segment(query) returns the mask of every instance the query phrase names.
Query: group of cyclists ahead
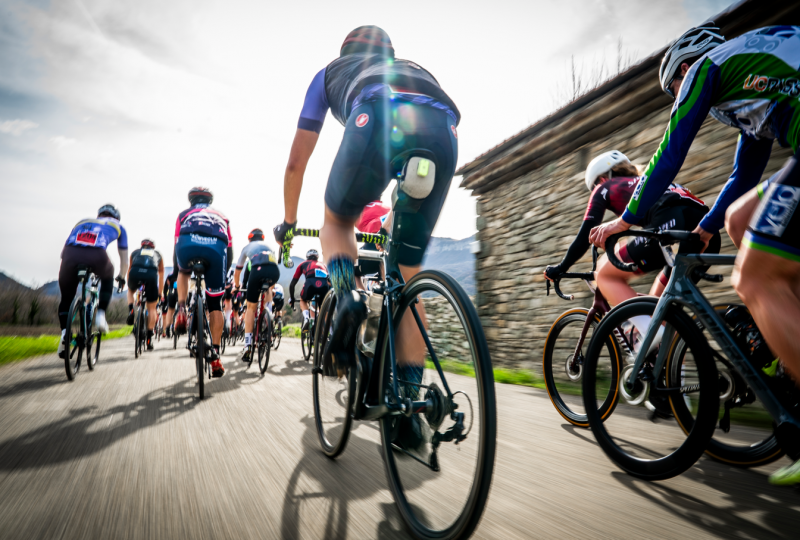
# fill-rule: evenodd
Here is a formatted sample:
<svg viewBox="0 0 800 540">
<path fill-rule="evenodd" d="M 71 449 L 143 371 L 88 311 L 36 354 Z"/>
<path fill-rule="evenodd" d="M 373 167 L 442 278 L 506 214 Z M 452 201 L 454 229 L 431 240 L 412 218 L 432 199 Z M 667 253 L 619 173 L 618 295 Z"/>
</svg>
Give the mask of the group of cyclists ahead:
<svg viewBox="0 0 800 540">
<path fill-rule="evenodd" d="M 546 268 L 545 277 L 552 280 L 568 270 L 592 244 L 603 248 L 606 238 L 636 225 L 647 228 L 695 231 L 696 235 L 680 244 L 679 253 L 719 252 L 723 225 L 739 251 L 732 282 L 775 355 L 795 381 L 800 382 L 800 343 L 796 339 L 800 310 L 800 165 L 795 155 L 780 172 L 761 182 L 774 139 L 797 152 L 800 145 L 800 27 L 780 26 L 761 28 L 727 41 L 712 23 L 686 31 L 666 52 L 659 74 L 661 86 L 675 101 L 664 137 L 648 166 L 641 171 L 618 149 L 593 158 L 584 177 L 591 194 L 583 224 L 560 264 Z M 459 110 L 432 74 L 413 61 L 398 59 L 387 32 L 375 26 L 361 26 L 348 34 L 337 58 L 313 76 L 301 110 L 284 177 L 284 219 L 272 232 L 281 249 L 290 246 L 296 232 L 298 206 L 304 175 L 329 110 L 345 131 L 329 176 L 324 197 L 324 225 L 319 234 L 326 265 L 314 249 L 296 270 L 288 293 L 292 305 L 299 276 L 306 276 L 300 300 L 305 322 L 310 316 L 308 300 L 332 290 L 338 304 L 330 341 L 323 354 L 332 365 L 354 366 L 356 331 L 368 314 L 360 275 L 377 271 L 359 263 L 354 229 L 393 234 L 391 243 L 405 282 L 418 273 L 457 165 Z M 233 242 L 228 218 L 212 206 L 214 198 L 210 189 L 198 187 L 189 191 L 189 207 L 179 214 L 174 229 L 173 273 L 164 280 L 162 257 L 148 238 L 127 258 L 128 240 L 117 209 L 111 205 L 100 207 L 97 218 L 80 221 L 70 234 L 63 251 L 59 282 L 62 298 L 58 311 L 62 329 L 77 286 L 76 267 L 89 265 L 101 281 L 97 325 L 106 332 L 105 312 L 113 289 L 113 268 L 105 249 L 116 240 L 120 258 L 119 283 L 129 282 L 129 304 L 133 289 L 143 285 L 149 311 L 148 336 L 152 335 L 155 304 L 163 281 L 162 301 L 168 313 L 165 325 L 185 326 L 190 259 L 206 260 L 205 291 L 211 329 L 213 377 L 225 374 L 218 352 L 225 322 L 222 307 L 238 300 L 238 288 L 246 288 L 245 346 L 252 344 L 253 313 L 264 283 L 275 284 L 279 276 L 276 256 L 260 229 L 252 230 L 236 264 L 232 286 L 226 296 L 226 278 L 233 262 Z M 711 208 L 674 180 L 707 114 L 740 131 L 732 174 Z M 399 321 L 396 345 L 398 376 L 412 400 L 417 399 L 427 348 L 413 318 L 406 317 Z M 378 200 L 390 181 L 410 172 L 424 177 L 429 171 L 405 171 L 410 153 L 427 158 L 434 182 L 404 183 L 413 202 L 393 212 Z M 639 237 L 620 250 L 619 258 L 636 264 L 639 274 L 666 267 L 662 252 L 655 242 Z M 602 259 L 596 275 L 597 284 L 612 305 L 636 295 L 627 282 L 631 278 Z M 800 483 L 799 462 L 776 472 L 770 480 L 780 484 Z M 668 268 L 655 280 L 650 293 L 660 295 L 669 279 Z M 647 316 L 632 321 L 644 336 L 650 321 Z M 607 208 L 619 217 L 602 225 Z"/>
</svg>

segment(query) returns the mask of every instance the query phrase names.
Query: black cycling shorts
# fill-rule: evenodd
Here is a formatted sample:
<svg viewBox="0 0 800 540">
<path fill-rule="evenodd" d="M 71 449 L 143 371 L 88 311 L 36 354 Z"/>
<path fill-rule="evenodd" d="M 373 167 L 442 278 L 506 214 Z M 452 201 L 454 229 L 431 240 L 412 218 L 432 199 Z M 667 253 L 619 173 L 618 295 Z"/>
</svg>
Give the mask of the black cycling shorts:
<svg viewBox="0 0 800 540">
<path fill-rule="evenodd" d="M 800 212 L 797 207 L 800 202 L 800 164 L 797 156 L 792 156 L 784 168 L 767 182 L 759 186 L 759 194 L 761 201 L 753 215 L 742 242 L 748 248 L 770 253 L 791 261 L 800 262 Z"/>
<path fill-rule="evenodd" d="M 280 312 L 283 308 L 285 303 L 284 297 L 280 299 L 273 299 L 273 311 L 276 313 Z"/>
<path fill-rule="evenodd" d="M 666 264 L 658 242 L 654 239 L 641 237 L 632 237 L 627 244 L 620 249 L 619 255 L 625 262 L 634 262 L 638 269 L 636 274 L 642 274 L 663 269 L 662 280 L 665 285 L 671 273 L 671 268 L 664 268 Z M 709 211 L 707 207 L 682 205 L 662 206 L 654 214 L 647 227 L 659 230 L 672 230 L 693 231 Z M 684 241 L 679 244 L 678 254 L 699 253 L 702 248 L 702 244 L 696 241 Z M 716 232 L 712 237 L 704 253 L 715 254 L 719 253 L 721 242 L 720 233 Z"/>
<path fill-rule="evenodd" d="M 300 297 L 303 301 L 308 302 L 312 300 L 315 296 L 319 296 L 321 300 L 325 297 L 330 288 L 325 279 L 310 279 L 305 282 L 300 294 Z"/>
<path fill-rule="evenodd" d="M 177 288 L 171 288 L 167 296 L 167 300 L 169 309 L 176 309 L 178 300 Z"/>
<path fill-rule="evenodd" d="M 380 272 L 381 263 L 379 261 L 363 259 L 358 259 L 358 263 L 354 268 L 354 276 L 362 276 L 376 274 Z M 378 250 L 375 244 L 370 243 L 368 244 L 364 244 L 361 249 L 368 251 L 378 251 Z"/>
<path fill-rule="evenodd" d="M 412 267 L 420 264 L 447 194 L 455 169 L 458 149 L 454 119 L 447 111 L 423 105 L 380 100 L 372 103 L 365 103 L 352 112 L 346 126 L 341 144 L 330 173 L 325 195 L 325 203 L 330 210 L 339 215 L 357 217 L 367 204 L 380 198 L 391 179 L 396 177 L 401 171 L 410 150 L 417 149 L 421 157 L 428 157 L 437 164 L 434 188 L 416 212 L 400 211 L 395 214 L 395 229 L 400 231 L 394 240 L 398 242 L 397 262 Z"/>
<path fill-rule="evenodd" d="M 280 272 L 276 264 L 272 263 L 267 263 L 256 266 L 253 266 L 249 274 L 247 286 L 246 298 L 248 302 L 254 303 L 258 302 L 261 291 L 262 285 L 266 283 L 271 286 L 275 284 L 280 277 Z"/>
<path fill-rule="evenodd" d="M 129 289 L 135 291 L 144 284 L 145 290 L 144 294 L 146 302 L 156 302 L 159 298 L 158 273 L 157 269 L 152 267 L 142 267 L 132 266 L 130 269 L 128 285 Z"/>
<path fill-rule="evenodd" d="M 225 287 L 224 298 L 223 296 L 224 300 L 231 300 L 232 298 L 232 285 L 230 284 Z"/>
</svg>

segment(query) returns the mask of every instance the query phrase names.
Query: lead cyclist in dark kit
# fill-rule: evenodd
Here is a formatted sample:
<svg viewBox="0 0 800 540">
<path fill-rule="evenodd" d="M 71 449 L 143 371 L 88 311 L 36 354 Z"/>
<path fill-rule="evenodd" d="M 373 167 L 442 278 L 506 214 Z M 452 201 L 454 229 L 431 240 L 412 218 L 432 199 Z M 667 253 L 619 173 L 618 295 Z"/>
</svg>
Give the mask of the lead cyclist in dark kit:
<svg viewBox="0 0 800 540">
<path fill-rule="evenodd" d="M 401 233 L 393 239 L 398 248 L 398 264 L 406 282 L 419 272 L 422 259 L 439 215 L 454 173 L 457 157 L 457 131 L 461 113 L 430 72 L 412 61 L 397 59 L 389 36 L 378 26 L 362 26 L 349 33 L 341 47 L 339 57 L 315 75 L 307 92 L 285 173 L 284 186 L 285 217 L 283 223 L 274 229 L 276 240 L 281 244 L 292 239 L 297 219 L 297 210 L 305 169 L 315 147 L 328 109 L 345 128 L 343 139 L 329 176 L 325 196 L 325 213 L 320 238 L 332 285 L 338 299 L 330 350 L 336 363 L 352 366 L 355 358 L 355 332 L 366 315 L 364 300 L 355 290 L 354 262 L 358 255 L 353 229 L 365 205 L 378 199 L 392 178 L 396 178 L 411 149 L 422 149 L 435 164 L 435 183 L 416 212 L 398 212 Z M 426 346 L 413 318 L 407 317 L 401 320 L 397 336 L 397 356 L 400 380 L 421 382 Z M 415 400 L 419 392 L 418 386 L 407 385 L 408 395 Z"/>
</svg>

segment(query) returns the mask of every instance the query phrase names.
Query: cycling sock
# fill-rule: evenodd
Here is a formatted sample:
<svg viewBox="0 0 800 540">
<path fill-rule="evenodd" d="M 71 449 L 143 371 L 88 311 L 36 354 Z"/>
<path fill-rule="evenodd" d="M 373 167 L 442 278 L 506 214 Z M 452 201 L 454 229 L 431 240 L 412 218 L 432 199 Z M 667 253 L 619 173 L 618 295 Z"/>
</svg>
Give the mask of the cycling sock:
<svg viewBox="0 0 800 540">
<path fill-rule="evenodd" d="M 68 312 L 59 312 L 58 315 L 60 327 L 64 332 L 67 326 L 67 322 Z"/>
<path fill-rule="evenodd" d="M 629 320 L 639 332 L 643 341 L 652 320 L 652 317 L 645 315 L 631 317 Z M 648 355 L 660 345 L 664 331 L 664 326 L 661 325 L 647 352 Z"/>
<path fill-rule="evenodd" d="M 303 310 L 302 315 L 303 313 L 304 321 L 307 320 L 308 320 L 310 315 L 309 310 Z"/>
<path fill-rule="evenodd" d="M 245 346 L 250 346 L 252 343 L 252 333 L 245 333 Z"/>
<path fill-rule="evenodd" d="M 332 258 L 328 266 L 331 282 L 338 299 L 341 300 L 344 294 L 356 289 L 354 273 L 354 263 L 352 259 L 346 255 L 342 255 Z"/>
<path fill-rule="evenodd" d="M 129 303 L 128 306 L 129 312 L 133 311 L 133 305 L 134 305 L 133 303 Z"/>
<path fill-rule="evenodd" d="M 212 344 L 212 346 L 217 353 L 219 353 L 220 349 L 220 345 L 218 344 Z"/>
<path fill-rule="evenodd" d="M 397 366 L 398 375 L 399 379 L 407 382 L 401 384 L 405 391 L 405 395 L 413 401 L 417 400 L 419 396 L 420 388 L 417 384 L 409 384 L 412 383 L 422 383 L 423 367 L 418 365 L 410 365 Z"/>
</svg>

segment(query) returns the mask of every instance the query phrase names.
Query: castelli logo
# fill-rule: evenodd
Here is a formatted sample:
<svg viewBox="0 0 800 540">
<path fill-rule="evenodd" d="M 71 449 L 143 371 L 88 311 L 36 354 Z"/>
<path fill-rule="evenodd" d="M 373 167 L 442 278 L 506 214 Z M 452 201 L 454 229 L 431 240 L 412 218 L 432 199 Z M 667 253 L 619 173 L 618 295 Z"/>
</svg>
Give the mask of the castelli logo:
<svg viewBox="0 0 800 540">
<path fill-rule="evenodd" d="M 364 113 L 358 116 L 355 122 L 356 126 L 360 128 L 365 126 L 368 122 L 369 118 L 368 114 Z"/>
<path fill-rule="evenodd" d="M 455 125 L 451 125 L 451 130 L 453 134 L 453 135 L 456 139 L 458 138 L 457 131 Z"/>
</svg>

